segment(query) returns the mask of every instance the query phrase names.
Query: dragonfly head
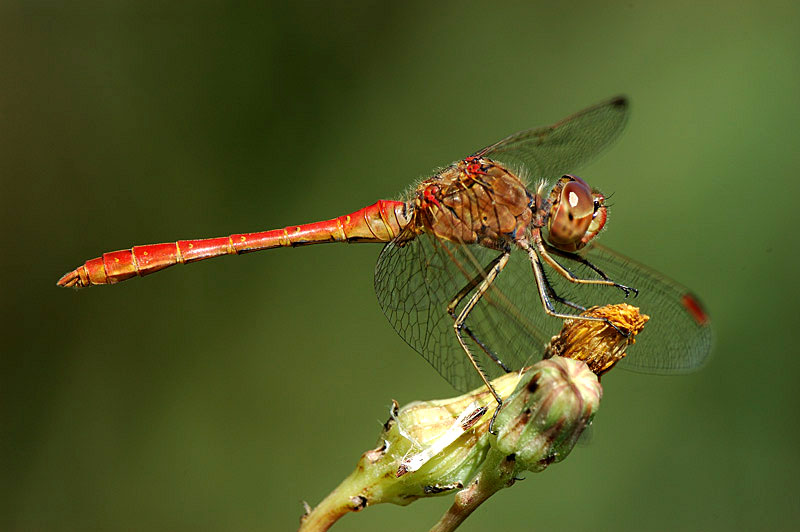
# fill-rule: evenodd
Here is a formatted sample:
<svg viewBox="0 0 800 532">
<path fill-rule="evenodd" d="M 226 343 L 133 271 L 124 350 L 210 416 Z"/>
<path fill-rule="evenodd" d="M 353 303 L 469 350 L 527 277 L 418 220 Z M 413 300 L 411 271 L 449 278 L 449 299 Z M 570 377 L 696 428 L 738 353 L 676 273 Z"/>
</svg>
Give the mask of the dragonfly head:
<svg viewBox="0 0 800 532">
<path fill-rule="evenodd" d="M 605 204 L 605 197 L 598 191 L 593 189 L 579 177 L 572 175 L 564 175 L 553 188 L 549 197 L 550 208 L 547 227 L 548 231 L 547 239 L 550 244 L 563 251 L 573 252 L 582 248 L 598 234 L 605 224 L 607 217 L 607 210 Z"/>
</svg>

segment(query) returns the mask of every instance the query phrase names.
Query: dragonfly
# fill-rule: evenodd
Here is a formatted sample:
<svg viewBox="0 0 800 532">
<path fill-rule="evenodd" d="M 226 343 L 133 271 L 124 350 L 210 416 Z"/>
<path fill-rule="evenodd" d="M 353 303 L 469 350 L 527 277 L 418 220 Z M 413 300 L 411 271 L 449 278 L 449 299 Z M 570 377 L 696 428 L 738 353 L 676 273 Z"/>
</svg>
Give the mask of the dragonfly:
<svg viewBox="0 0 800 532">
<path fill-rule="evenodd" d="M 489 383 L 492 378 L 530 365 L 566 319 L 597 319 L 578 315 L 588 307 L 634 297 L 642 312 L 650 316 L 650 322 L 620 365 L 636 371 L 661 374 L 687 373 L 701 367 L 711 350 L 711 321 L 700 300 L 683 285 L 596 242 L 609 217 L 605 195 L 572 172 L 604 151 L 621 135 L 630 111 L 626 97 L 613 97 L 550 125 L 517 132 L 441 169 L 422 181 L 403 200 L 382 200 L 350 213 L 323 221 L 258 232 L 142 246 L 106 253 L 65 274 L 56 284 L 67 288 L 117 283 L 138 276 L 144 276 L 176 264 L 276 248 L 336 242 L 384 243 L 375 268 L 374 285 L 380 307 L 397 333 L 457 389 L 463 392 L 484 384 L 501 406 L 502 399 Z"/>
</svg>

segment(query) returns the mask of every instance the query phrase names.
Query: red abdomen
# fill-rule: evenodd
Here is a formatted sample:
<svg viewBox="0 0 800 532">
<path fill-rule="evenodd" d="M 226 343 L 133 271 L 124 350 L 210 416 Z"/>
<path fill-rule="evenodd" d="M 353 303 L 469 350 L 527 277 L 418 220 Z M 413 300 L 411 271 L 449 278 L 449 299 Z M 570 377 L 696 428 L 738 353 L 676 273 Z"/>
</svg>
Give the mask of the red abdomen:
<svg viewBox="0 0 800 532">
<path fill-rule="evenodd" d="M 324 221 L 262 232 L 230 235 L 226 237 L 179 241 L 170 243 L 135 246 L 129 249 L 105 253 L 100 257 L 90 260 L 62 277 L 57 284 L 63 287 L 82 287 L 104 284 L 112 284 L 137 276 L 144 276 L 176 264 L 193 262 L 223 255 L 238 254 L 280 247 L 295 246 L 331 242 L 389 242 L 408 225 L 411 213 L 406 202 L 380 200 L 376 203 L 347 215 Z"/>
</svg>

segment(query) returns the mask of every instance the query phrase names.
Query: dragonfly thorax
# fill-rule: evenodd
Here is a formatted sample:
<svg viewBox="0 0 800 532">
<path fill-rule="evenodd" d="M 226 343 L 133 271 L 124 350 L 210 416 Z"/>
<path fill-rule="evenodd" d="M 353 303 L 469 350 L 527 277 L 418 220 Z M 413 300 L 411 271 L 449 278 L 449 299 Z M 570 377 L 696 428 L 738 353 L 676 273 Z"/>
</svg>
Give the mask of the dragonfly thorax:
<svg viewBox="0 0 800 532">
<path fill-rule="evenodd" d="M 519 178 L 500 164 L 485 158 L 471 157 L 454 164 L 419 185 L 416 191 L 414 200 L 415 220 L 420 231 L 426 231 L 446 240 L 467 244 L 480 244 L 490 248 L 505 249 L 516 240 L 527 234 L 533 217 L 534 198 Z"/>
</svg>

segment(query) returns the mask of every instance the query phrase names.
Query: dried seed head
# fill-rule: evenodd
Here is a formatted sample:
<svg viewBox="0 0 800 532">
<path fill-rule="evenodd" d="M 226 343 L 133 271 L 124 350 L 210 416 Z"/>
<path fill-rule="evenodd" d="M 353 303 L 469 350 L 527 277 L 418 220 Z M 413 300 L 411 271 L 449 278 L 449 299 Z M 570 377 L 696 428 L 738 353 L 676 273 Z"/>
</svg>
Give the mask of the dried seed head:
<svg viewBox="0 0 800 532">
<path fill-rule="evenodd" d="M 625 357 L 625 348 L 635 342 L 635 337 L 643 328 L 649 317 L 640 313 L 638 308 L 623 303 L 601 307 L 592 307 L 580 315 L 584 316 L 601 318 L 608 321 L 565 320 L 562 330 L 558 336 L 553 337 L 546 350 L 545 357 L 559 356 L 585 362 L 594 373 L 599 376 L 608 371 L 620 360 Z M 628 333 L 627 337 L 619 332 L 624 331 Z M 609 322 L 618 328 L 612 327 Z"/>
</svg>

